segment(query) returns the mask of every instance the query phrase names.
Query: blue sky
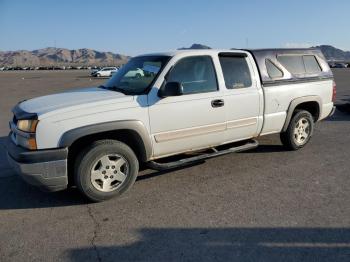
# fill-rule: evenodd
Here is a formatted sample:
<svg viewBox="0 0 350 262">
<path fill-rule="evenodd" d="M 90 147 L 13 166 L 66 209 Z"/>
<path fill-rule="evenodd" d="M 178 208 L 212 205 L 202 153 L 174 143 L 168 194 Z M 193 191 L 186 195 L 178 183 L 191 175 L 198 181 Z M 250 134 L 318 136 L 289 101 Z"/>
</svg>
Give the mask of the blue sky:
<svg viewBox="0 0 350 262">
<path fill-rule="evenodd" d="M 63 0 L 58 1 L 48 0 L 44 1 L 36 0 L 0 0 L 0 51 L 24 49 L 30 50 L 52 46 L 74 49 L 79 48 L 90 48 L 102 51 L 109 51 L 132 55 L 146 52 L 170 50 L 196 43 L 206 44 L 214 48 L 231 48 L 300 47 L 322 44 L 330 44 L 346 50 L 350 50 L 350 1 L 346 0 L 303 0 L 286 1 L 280 0 L 266 0 L 262 1 L 254 0 L 237 1 L 231 0 L 197 0 L 146 0 L 121 1 Z"/>
</svg>

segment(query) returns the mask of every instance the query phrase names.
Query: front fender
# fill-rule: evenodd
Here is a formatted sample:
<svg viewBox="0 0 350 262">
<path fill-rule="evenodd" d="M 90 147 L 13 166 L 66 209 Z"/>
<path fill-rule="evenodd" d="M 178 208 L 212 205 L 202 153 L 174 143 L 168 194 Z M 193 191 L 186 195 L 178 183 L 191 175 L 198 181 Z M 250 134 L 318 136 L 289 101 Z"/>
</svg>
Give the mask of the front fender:
<svg viewBox="0 0 350 262">
<path fill-rule="evenodd" d="M 142 122 L 138 120 L 122 120 L 120 121 L 115 121 L 109 122 L 90 125 L 76 128 L 68 131 L 64 133 L 61 137 L 59 141 L 59 147 L 67 147 L 71 146 L 74 142 L 83 137 L 100 133 L 104 132 L 122 130 L 131 130 L 137 133 L 143 143 L 144 151 L 144 157 L 143 155 L 144 160 L 149 160 L 152 155 L 152 143 L 149 135 L 146 128 Z"/>
</svg>

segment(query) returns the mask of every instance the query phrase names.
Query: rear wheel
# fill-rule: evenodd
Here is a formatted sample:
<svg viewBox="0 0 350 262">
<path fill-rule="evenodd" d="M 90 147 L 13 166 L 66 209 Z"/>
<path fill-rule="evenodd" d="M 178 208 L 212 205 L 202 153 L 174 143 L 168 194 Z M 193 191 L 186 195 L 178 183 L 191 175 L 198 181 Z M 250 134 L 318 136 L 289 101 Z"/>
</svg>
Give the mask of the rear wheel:
<svg viewBox="0 0 350 262">
<path fill-rule="evenodd" d="M 287 149 L 292 150 L 297 150 L 305 146 L 310 140 L 313 134 L 314 126 L 314 121 L 312 115 L 308 111 L 302 110 L 297 110 L 292 118 L 286 131 L 280 134 L 281 142 Z"/>
<path fill-rule="evenodd" d="M 96 76 L 99 77 L 101 77 L 101 74 L 98 73 Z"/>
<path fill-rule="evenodd" d="M 101 140 L 93 143 L 80 153 L 75 164 L 75 184 L 82 193 L 91 200 L 97 202 L 109 199 L 113 197 L 118 196 L 127 191 L 134 183 L 137 177 L 139 166 L 137 158 L 133 151 L 125 144 L 121 142 L 113 140 Z"/>
</svg>

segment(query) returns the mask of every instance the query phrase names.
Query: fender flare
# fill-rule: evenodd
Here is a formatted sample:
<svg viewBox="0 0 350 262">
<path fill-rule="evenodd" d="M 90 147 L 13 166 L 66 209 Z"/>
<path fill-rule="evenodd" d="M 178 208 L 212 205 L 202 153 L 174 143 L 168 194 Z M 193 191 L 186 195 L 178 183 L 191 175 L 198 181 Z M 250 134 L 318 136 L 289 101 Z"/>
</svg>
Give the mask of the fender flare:
<svg viewBox="0 0 350 262">
<path fill-rule="evenodd" d="M 286 131 L 293 115 L 293 113 L 296 107 L 301 104 L 307 102 L 317 102 L 319 107 L 319 116 L 323 115 L 322 114 L 322 101 L 320 97 L 318 96 L 303 96 L 305 97 L 300 97 L 293 100 L 291 102 L 288 108 L 287 113 L 286 119 L 283 127 L 282 130 L 284 132 Z"/>
<path fill-rule="evenodd" d="M 68 131 L 64 133 L 61 137 L 59 141 L 59 147 L 68 147 L 72 145 L 75 141 L 83 137 L 100 133 L 111 131 L 125 130 L 129 130 L 135 132 L 143 143 L 143 147 L 144 151 L 142 155 L 142 159 L 147 162 L 151 158 L 152 154 L 152 144 L 151 139 L 148 132 L 146 128 L 142 122 L 138 120 L 122 120 L 120 121 L 114 121 L 108 122 L 89 125 L 76 128 Z"/>
</svg>

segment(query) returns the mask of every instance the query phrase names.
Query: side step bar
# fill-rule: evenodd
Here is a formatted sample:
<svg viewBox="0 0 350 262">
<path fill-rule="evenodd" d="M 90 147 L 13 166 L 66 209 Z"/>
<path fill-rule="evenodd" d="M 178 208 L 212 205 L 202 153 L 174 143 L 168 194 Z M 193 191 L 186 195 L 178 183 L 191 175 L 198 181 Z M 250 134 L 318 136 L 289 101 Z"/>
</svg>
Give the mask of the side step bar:
<svg viewBox="0 0 350 262">
<path fill-rule="evenodd" d="M 234 147 L 232 147 L 227 149 L 219 150 L 215 148 L 211 148 L 214 152 L 210 153 L 206 153 L 196 156 L 184 158 L 176 161 L 161 163 L 155 161 L 151 161 L 147 163 L 147 166 L 152 169 L 160 171 L 176 168 L 180 167 L 185 166 L 198 161 L 215 157 L 231 153 L 244 151 L 256 148 L 258 145 L 258 141 L 254 140 L 250 140 L 245 144 Z"/>
</svg>

